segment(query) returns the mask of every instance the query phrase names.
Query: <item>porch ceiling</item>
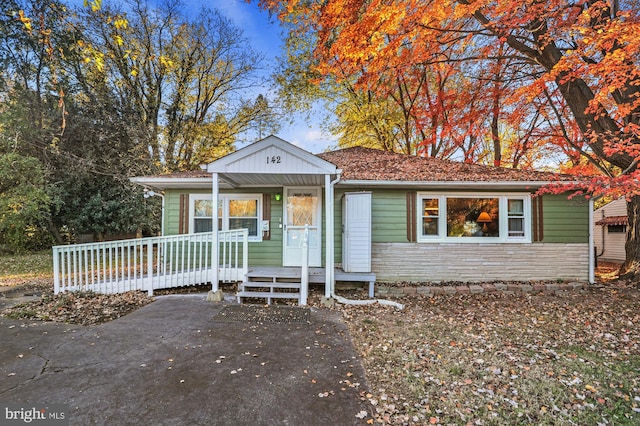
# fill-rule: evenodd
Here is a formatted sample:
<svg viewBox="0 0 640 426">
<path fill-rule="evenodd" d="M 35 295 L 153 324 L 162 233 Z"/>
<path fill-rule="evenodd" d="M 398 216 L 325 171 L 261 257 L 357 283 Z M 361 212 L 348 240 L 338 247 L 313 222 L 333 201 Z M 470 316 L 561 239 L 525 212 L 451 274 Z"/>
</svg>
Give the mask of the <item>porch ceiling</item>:
<svg viewBox="0 0 640 426">
<path fill-rule="evenodd" d="M 277 174 L 255 173 L 219 173 L 219 179 L 222 184 L 226 184 L 232 187 L 249 187 L 296 186 L 324 186 L 325 175 L 311 174 Z"/>
</svg>

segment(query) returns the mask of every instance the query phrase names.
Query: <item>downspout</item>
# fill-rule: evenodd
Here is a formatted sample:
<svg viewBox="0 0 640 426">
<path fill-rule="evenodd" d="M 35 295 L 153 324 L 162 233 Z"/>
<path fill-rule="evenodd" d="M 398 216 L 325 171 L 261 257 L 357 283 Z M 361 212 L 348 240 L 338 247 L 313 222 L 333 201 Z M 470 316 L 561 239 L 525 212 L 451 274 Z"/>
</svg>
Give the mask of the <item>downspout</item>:
<svg viewBox="0 0 640 426">
<path fill-rule="evenodd" d="M 331 278 L 327 283 L 330 287 L 330 295 L 336 302 L 347 305 L 369 305 L 377 303 L 382 305 L 393 306 L 398 309 L 403 310 L 404 305 L 393 301 L 381 299 L 369 299 L 359 300 L 349 299 L 339 296 L 335 292 L 335 280 L 333 264 L 335 249 L 335 241 L 331 245 L 331 254 L 330 259 L 332 260 L 331 271 Z M 334 198 L 334 187 L 340 180 L 341 172 L 339 171 L 335 180 L 331 181 L 330 184 L 332 198 Z M 327 230 L 331 229 L 332 234 L 335 227 L 335 223 L 331 223 L 331 227 L 327 226 Z M 329 269 L 329 265 L 327 265 L 327 269 Z"/>
<path fill-rule="evenodd" d="M 602 249 L 600 254 L 596 254 L 596 258 L 602 257 L 601 256 L 604 254 L 605 250 L 605 225 L 601 225 L 602 243 Z M 605 217 L 605 212 L 606 211 L 602 210 L 602 218 L 601 218 L 603 221 L 606 216 Z M 597 266 L 597 261 L 596 264 Z"/>
<path fill-rule="evenodd" d="M 325 297 L 332 297 L 334 293 L 335 279 L 334 269 L 335 259 L 335 241 L 334 237 L 335 221 L 334 188 L 336 183 L 340 182 L 341 170 L 338 168 L 335 180 L 331 181 L 329 175 L 325 175 L 325 191 L 327 212 L 326 217 L 327 222 L 326 227 L 327 257 L 326 262 L 326 282 Z"/>
<path fill-rule="evenodd" d="M 590 257 L 593 262 L 593 266 L 590 265 L 589 278 L 590 283 L 595 283 L 595 270 L 597 267 L 598 262 L 598 258 L 602 256 L 605 252 L 606 247 L 605 240 L 605 225 L 601 225 L 601 239 L 602 243 L 601 252 L 598 254 L 595 249 L 594 235 L 591 235 L 595 230 L 595 226 L 594 211 L 593 209 L 595 201 L 603 197 L 598 197 L 595 199 L 591 199 L 589 207 L 590 208 L 590 239 L 589 243 L 593 250 L 593 252 L 590 251 Z M 602 219 L 606 218 L 606 213 L 603 207 L 602 212 Z"/>
<path fill-rule="evenodd" d="M 154 196 L 162 197 L 161 198 L 161 236 L 165 236 L 165 197 L 163 193 L 159 193 L 145 187 L 144 190 L 144 198 L 148 198 Z"/>
<path fill-rule="evenodd" d="M 148 198 L 153 196 L 157 196 L 161 197 L 161 236 L 164 237 L 165 235 L 165 197 L 163 192 L 158 193 L 146 187 L 144 189 L 144 198 Z M 164 261 L 165 250 L 163 244 L 158 244 L 158 251 L 159 259 L 162 259 L 162 265 L 166 265 Z M 148 291 L 148 295 L 151 296 L 153 295 L 153 288 L 152 281 L 150 281 Z M 152 251 L 152 247 L 150 244 L 149 248 L 148 263 L 151 264 L 152 262 L 150 255 Z M 151 266 L 149 268 L 148 275 L 152 276 Z"/>
</svg>

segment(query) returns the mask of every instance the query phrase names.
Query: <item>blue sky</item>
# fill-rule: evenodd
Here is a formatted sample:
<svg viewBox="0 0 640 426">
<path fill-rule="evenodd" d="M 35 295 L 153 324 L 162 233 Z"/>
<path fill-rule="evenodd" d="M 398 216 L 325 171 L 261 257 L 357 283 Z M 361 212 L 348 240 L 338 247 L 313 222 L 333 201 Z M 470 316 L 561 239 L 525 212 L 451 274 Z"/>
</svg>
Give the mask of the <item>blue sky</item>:
<svg viewBox="0 0 640 426">
<path fill-rule="evenodd" d="M 280 55 L 283 44 L 282 37 L 282 30 L 276 17 L 269 17 L 268 12 L 260 10 L 255 0 L 248 4 L 245 0 L 181 0 L 188 16 L 197 14 L 203 5 L 211 9 L 216 9 L 244 32 L 245 36 L 249 39 L 253 49 L 263 54 L 265 58 L 263 65 L 269 75 L 276 65 L 276 57 Z M 283 122 L 278 136 L 313 153 L 323 152 L 332 145 L 336 146 L 336 140 L 329 135 L 322 132 L 318 123 L 322 115 L 319 110 L 315 115 L 319 118 L 308 124 L 302 114 L 293 117 L 294 123 Z M 82 6 L 85 0 L 65 0 L 70 4 Z M 117 0 L 103 0 L 103 5 L 119 1 Z M 158 3 L 158 0 L 148 0 L 151 5 Z"/>
<path fill-rule="evenodd" d="M 255 0 L 249 3 L 243 0 L 183 0 L 186 8 L 196 11 L 204 4 L 209 8 L 216 9 L 229 19 L 237 26 L 242 29 L 247 37 L 251 42 L 253 48 L 265 55 L 265 66 L 271 71 L 275 65 L 276 57 L 280 55 L 283 44 L 282 37 L 282 30 L 276 17 L 270 17 L 268 12 L 260 10 Z M 295 124 L 282 123 L 282 127 L 277 136 L 314 153 L 325 151 L 331 145 L 336 145 L 336 140 L 327 134 L 323 134 L 317 121 L 310 123 L 306 123 L 304 116 L 295 117 Z"/>
</svg>

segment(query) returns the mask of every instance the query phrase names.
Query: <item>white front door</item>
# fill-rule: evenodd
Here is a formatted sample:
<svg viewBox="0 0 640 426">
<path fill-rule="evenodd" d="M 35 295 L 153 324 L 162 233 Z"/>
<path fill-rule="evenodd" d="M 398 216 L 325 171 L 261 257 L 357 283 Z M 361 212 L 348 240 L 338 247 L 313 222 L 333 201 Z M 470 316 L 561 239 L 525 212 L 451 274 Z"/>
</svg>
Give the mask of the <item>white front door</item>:
<svg viewBox="0 0 640 426">
<path fill-rule="evenodd" d="M 322 223 L 321 189 L 316 187 L 289 187 L 284 189 L 285 202 L 284 213 L 283 260 L 283 266 L 301 266 L 302 258 L 302 242 L 306 224 L 309 226 L 309 238 L 308 242 L 309 252 L 309 266 L 321 266 L 321 257 L 322 251 L 321 247 L 322 235 L 321 223 Z"/>
</svg>

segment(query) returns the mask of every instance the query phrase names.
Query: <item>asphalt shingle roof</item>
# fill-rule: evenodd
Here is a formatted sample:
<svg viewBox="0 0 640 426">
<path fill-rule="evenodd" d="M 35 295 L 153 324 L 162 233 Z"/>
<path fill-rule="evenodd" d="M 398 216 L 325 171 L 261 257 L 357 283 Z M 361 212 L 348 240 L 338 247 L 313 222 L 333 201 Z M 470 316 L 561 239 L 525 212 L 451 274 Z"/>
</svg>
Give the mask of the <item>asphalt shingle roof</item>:
<svg viewBox="0 0 640 426">
<path fill-rule="evenodd" d="M 628 220 L 627 216 L 609 216 L 611 217 L 606 217 L 596 222 L 595 221 L 595 225 L 617 226 L 624 225 L 628 225 Z"/>
<path fill-rule="evenodd" d="M 537 171 L 529 171 L 464 163 L 440 159 L 414 156 L 361 147 L 354 147 L 323 153 L 317 155 L 321 158 L 334 164 L 342 170 L 342 180 L 402 181 L 420 181 L 431 182 L 442 181 L 446 182 L 469 181 L 489 182 L 498 181 L 520 181 L 524 182 L 545 181 L 570 181 L 577 180 L 576 176 Z"/>
<path fill-rule="evenodd" d="M 420 182 L 552 182 L 557 181 L 564 182 L 579 180 L 576 176 L 548 172 L 513 169 L 465 163 L 428 157 L 420 157 L 361 147 L 352 147 L 318 154 L 317 156 L 335 165 L 342 170 L 341 180 Z M 204 170 L 195 170 L 152 176 L 163 178 L 209 178 L 212 174 Z"/>
</svg>

